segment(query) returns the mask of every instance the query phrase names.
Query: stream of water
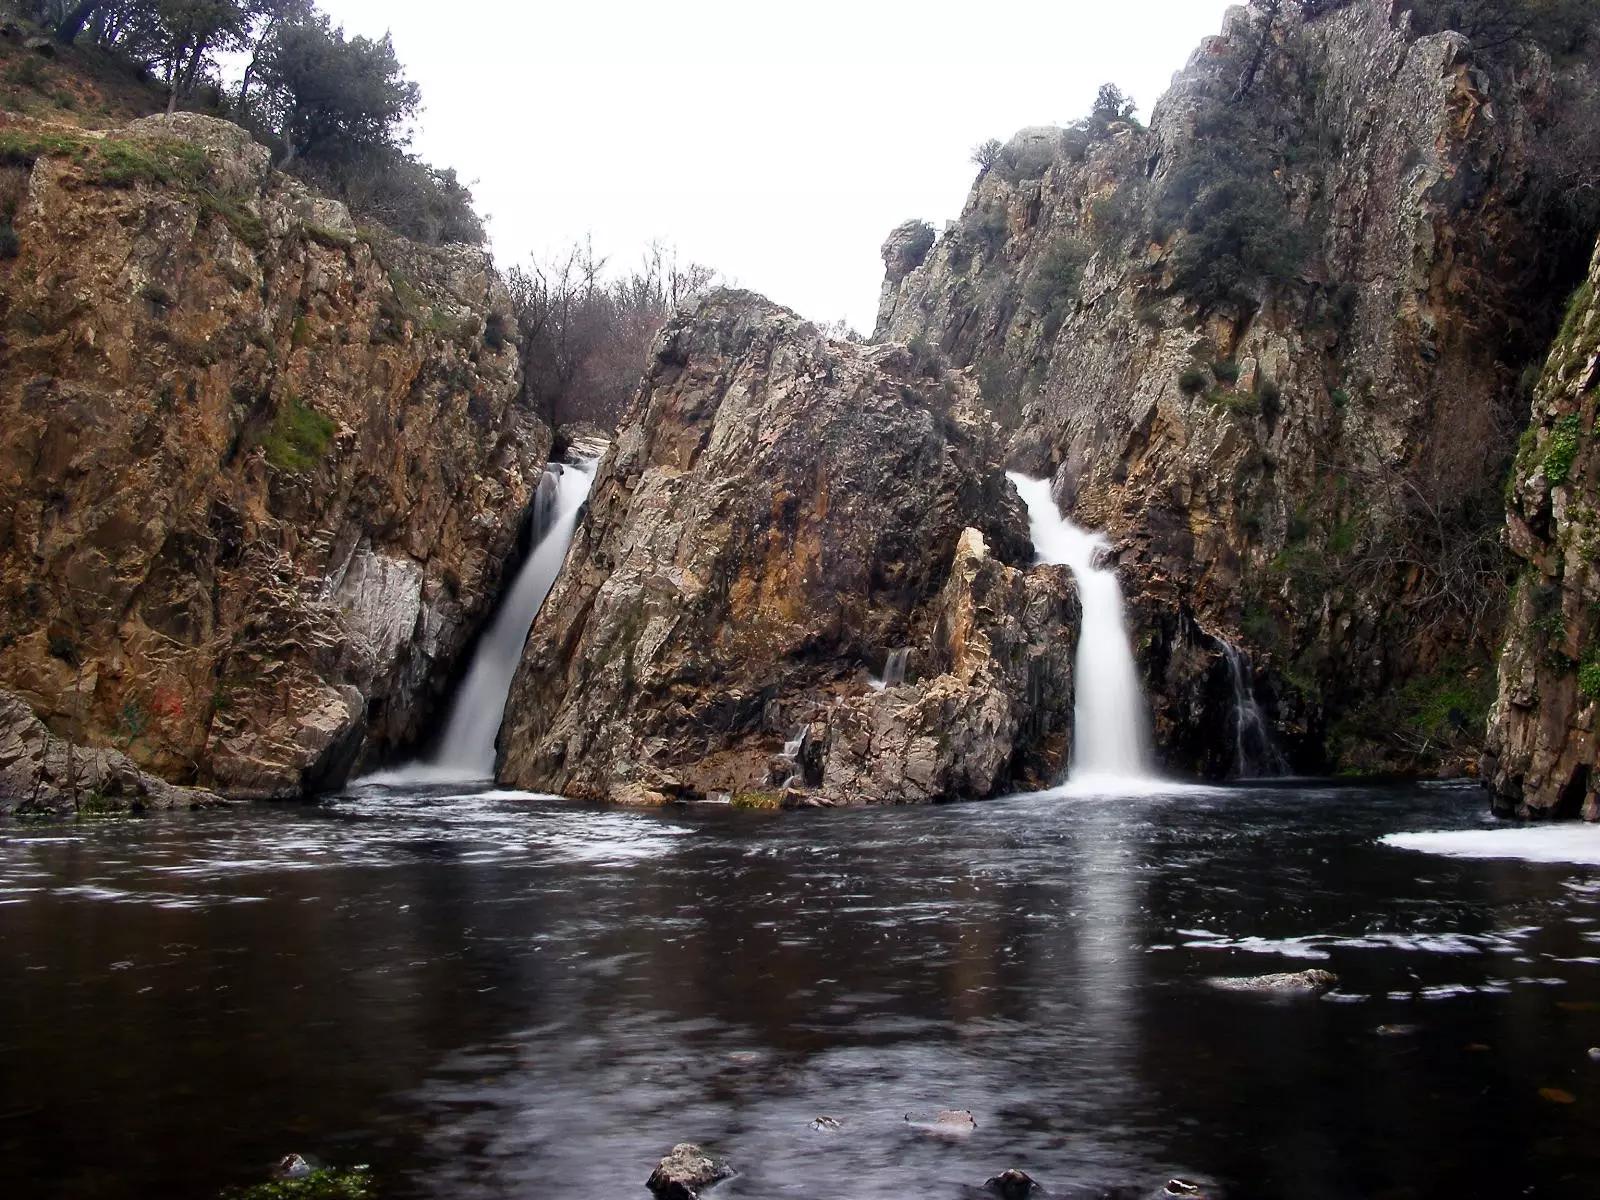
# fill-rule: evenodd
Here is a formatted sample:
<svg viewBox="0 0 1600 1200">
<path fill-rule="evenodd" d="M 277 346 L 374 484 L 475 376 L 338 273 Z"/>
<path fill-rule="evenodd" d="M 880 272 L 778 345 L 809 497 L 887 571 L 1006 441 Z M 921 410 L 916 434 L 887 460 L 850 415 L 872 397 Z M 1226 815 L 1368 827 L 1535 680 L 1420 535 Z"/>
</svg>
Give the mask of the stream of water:
<svg viewBox="0 0 1600 1200">
<path fill-rule="evenodd" d="M 1524 832 L 1490 826 L 1473 788 L 1345 788 L 1287 783 L 1097 800 L 1048 794 L 958 805 L 768 815 L 712 807 L 632 813 L 477 789 L 367 786 L 322 804 L 0 830 L 0 1145 L 9 1195 L 71 1200 L 214 1200 L 221 1188 L 257 1182 L 287 1152 L 372 1165 L 385 1198 L 640 1197 L 650 1168 L 674 1141 L 697 1140 L 728 1154 L 741 1172 L 706 1200 L 976 1200 L 982 1180 L 1009 1166 L 1028 1170 L 1056 1196 L 1151 1196 L 1172 1176 L 1219 1181 L 1233 1198 L 1600 1196 L 1600 933 L 1600 830 L 1573 826 Z M 1314 966 L 1339 974 L 1333 993 L 1275 998 L 1218 989 L 1210 979 Z M 978 1125 L 967 1137 L 930 1137 L 904 1118 L 969 1108 Z"/>
<path fill-rule="evenodd" d="M 1123 597 L 1114 567 L 1107 563 L 1109 546 L 1103 537 L 1082 529 L 1060 514 L 1048 480 L 1035 480 L 1013 472 L 1009 474 L 1029 512 L 1031 537 L 1039 563 L 1068 565 L 1076 581 L 1082 614 L 1076 656 L 1074 729 L 1070 783 L 1075 789 L 1128 793 L 1152 785 L 1148 746 L 1148 717 L 1124 617 Z"/>
</svg>

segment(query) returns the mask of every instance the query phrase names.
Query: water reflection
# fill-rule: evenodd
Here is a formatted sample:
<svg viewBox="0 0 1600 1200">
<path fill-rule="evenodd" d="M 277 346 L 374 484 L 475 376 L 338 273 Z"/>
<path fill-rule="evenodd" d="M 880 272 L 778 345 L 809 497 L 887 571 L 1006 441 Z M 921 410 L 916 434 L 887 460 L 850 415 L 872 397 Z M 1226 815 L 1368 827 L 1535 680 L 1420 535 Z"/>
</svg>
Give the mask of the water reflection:
<svg viewBox="0 0 1600 1200">
<path fill-rule="evenodd" d="M 1219 1176 L 1235 1196 L 1591 1194 L 1600 1082 L 1586 1048 L 1600 1044 L 1600 883 L 1588 867 L 1428 856 L 1379 843 L 1389 833 L 1478 826 L 1475 796 L 1439 791 L 1295 787 L 1186 790 L 1111 800 L 1054 794 L 943 808 L 797 814 L 596 811 L 520 794 L 370 788 L 330 805 L 0 833 L 0 1146 L 25 1195 L 210 1197 L 292 1149 L 375 1166 L 388 1197 L 551 1194 L 638 1195 L 650 1165 L 674 1140 L 704 1139 L 731 1155 L 744 1173 L 715 1193 L 725 1197 L 956 1197 L 1005 1166 L 1022 1166 L 1062 1194 L 1141 1193 L 1173 1174 Z M 1311 966 L 1336 970 L 1341 984 L 1328 1001 L 1221 993 L 1207 979 Z M 929 1137 L 904 1119 L 944 1107 L 972 1109 L 979 1127 L 965 1138 Z"/>
</svg>

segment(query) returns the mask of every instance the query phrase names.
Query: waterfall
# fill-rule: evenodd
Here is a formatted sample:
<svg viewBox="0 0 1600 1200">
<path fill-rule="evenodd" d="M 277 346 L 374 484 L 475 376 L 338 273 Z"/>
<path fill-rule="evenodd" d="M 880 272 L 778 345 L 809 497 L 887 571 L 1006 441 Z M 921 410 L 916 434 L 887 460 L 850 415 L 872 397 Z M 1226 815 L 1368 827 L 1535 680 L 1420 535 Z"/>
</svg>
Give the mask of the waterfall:
<svg viewBox="0 0 1600 1200">
<path fill-rule="evenodd" d="M 1110 548 L 1102 536 L 1080 529 L 1061 515 L 1053 497 L 1050 482 L 1009 473 L 1029 512 L 1031 537 L 1040 563 L 1068 565 L 1076 580 L 1082 613 L 1074 677 L 1075 705 L 1071 776 L 1073 783 L 1096 782 L 1114 789 L 1149 778 L 1145 706 L 1123 614 L 1123 599 L 1115 571 L 1104 566 L 1104 554 Z"/>
<path fill-rule="evenodd" d="M 1288 774 L 1288 765 L 1275 743 L 1269 725 L 1254 696 L 1252 671 L 1246 654 L 1224 638 L 1215 637 L 1215 641 L 1220 644 L 1229 667 L 1233 694 L 1235 755 L 1234 772 L 1237 778 L 1250 778 Z"/>
<path fill-rule="evenodd" d="M 472 663 L 452 702 L 450 713 L 437 753 L 430 761 L 411 764 L 394 771 L 369 776 L 366 782 L 393 783 L 468 781 L 493 778 L 496 740 L 513 678 L 531 626 L 561 567 L 576 528 L 578 516 L 591 484 L 598 460 L 585 459 L 569 465 L 550 463 L 540 482 L 534 501 L 531 525 L 533 547 L 492 622 L 479 641 Z"/>
</svg>

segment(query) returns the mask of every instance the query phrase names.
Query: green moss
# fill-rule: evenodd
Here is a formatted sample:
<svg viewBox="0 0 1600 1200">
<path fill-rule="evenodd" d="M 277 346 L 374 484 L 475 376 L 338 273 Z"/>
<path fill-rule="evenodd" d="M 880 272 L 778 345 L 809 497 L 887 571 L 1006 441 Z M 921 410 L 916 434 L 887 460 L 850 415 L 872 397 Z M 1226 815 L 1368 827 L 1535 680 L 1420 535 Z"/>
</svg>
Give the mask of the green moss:
<svg viewBox="0 0 1600 1200">
<path fill-rule="evenodd" d="M 1570 414 L 1556 422 L 1545 444 L 1543 471 L 1547 482 L 1553 487 L 1566 481 L 1580 448 L 1582 431 L 1580 417 L 1576 414 Z"/>
<path fill-rule="evenodd" d="M 1569 301 L 1557 342 L 1566 343 L 1572 341 L 1576 336 L 1581 323 L 1593 304 L 1594 298 L 1594 290 L 1593 283 L 1586 279 L 1575 291 Z"/>
<path fill-rule="evenodd" d="M 261 1184 L 242 1190 L 234 1190 L 224 1193 L 224 1200 L 371 1200 L 375 1197 L 368 1168 L 362 1166 L 343 1172 L 325 1168 L 298 1179 L 277 1180 Z"/>
<path fill-rule="evenodd" d="M 1591 658 L 1578 669 L 1578 686 L 1583 695 L 1592 700 L 1600 699 L 1600 660 Z"/>
<path fill-rule="evenodd" d="M 733 793 L 731 799 L 731 806 L 737 808 L 755 810 L 772 810 L 780 807 L 780 797 L 776 792 L 750 791 Z"/>
<path fill-rule="evenodd" d="M 1482 668 L 1470 673 L 1449 662 L 1431 674 L 1409 681 L 1396 695 L 1402 717 L 1408 725 L 1431 737 L 1447 737 L 1453 730 L 1480 733 L 1486 724 L 1489 707 L 1494 700 L 1495 678 L 1493 671 Z"/>
<path fill-rule="evenodd" d="M 265 225 L 260 218 L 238 203 L 207 188 L 200 193 L 199 200 L 202 216 L 220 218 L 233 234 L 250 249 L 260 251 L 266 247 L 268 239 Z"/>
<path fill-rule="evenodd" d="M 303 474 L 313 470 L 326 454 L 337 426 L 335 421 L 292 398 L 280 408 L 262 444 L 268 462 L 277 469 L 288 473 Z"/>
<path fill-rule="evenodd" d="M 196 184 L 205 177 L 209 167 L 203 149 L 193 143 L 174 139 L 133 140 L 92 138 L 86 135 L 44 134 L 21 131 L 4 131 L 0 133 L 0 165 L 31 167 L 41 158 L 66 158 L 79 166 L 86 183 L 114 187 L 131 187 L 137 183 Z"/>
</svg>

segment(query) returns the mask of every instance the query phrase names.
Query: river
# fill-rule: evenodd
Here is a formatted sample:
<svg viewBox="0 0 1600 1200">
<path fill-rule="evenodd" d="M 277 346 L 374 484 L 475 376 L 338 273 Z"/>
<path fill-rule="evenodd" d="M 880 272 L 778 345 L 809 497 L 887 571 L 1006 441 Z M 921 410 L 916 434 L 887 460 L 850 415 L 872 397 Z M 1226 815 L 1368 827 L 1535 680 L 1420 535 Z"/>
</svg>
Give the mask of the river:
<svg viewBox="0 0 1600 1200">
<path fill-rule="evenodd" d="M 461 787 L 366 787 L 322 804 L 0 829 L 0 1152 L 12 1197 L 201 1199 L 258 1180 L 289 1151 L 372 1167 L 383 1197 L 639 1197 L 654 1160 L 680 1139 L 714 1146 L 742 1171 L 711 1199 L 968 1197 L 989 1175 L 1018 1166 L 1060 1196 L 1151 1195 L 1172 1175 L 1224 1185 L 1230 1197 L 1600 1196 L 1600 919 L 1600 866 L 1445 857 L 1380 842 L 1386 834 L 1465 830 L 1468 851 L 1519 841 L 1600 862 L 1595 829 L 1488 833 L 1479 793 L 1457 787 L 1341 787 L 1289 784 L 1108 799 L 1043 794 L 975 804 L 774 814 L 705 807 L 657 813 L 608 810 Z M 1211 978 L 1313 967 L 1337 972 L 1328 996 L 1267 997 L 1217 989 Z M 977 1128 L 965 1137 L 929 1135 L 905 1119 L 968 1108 Z"/>
</svg>

